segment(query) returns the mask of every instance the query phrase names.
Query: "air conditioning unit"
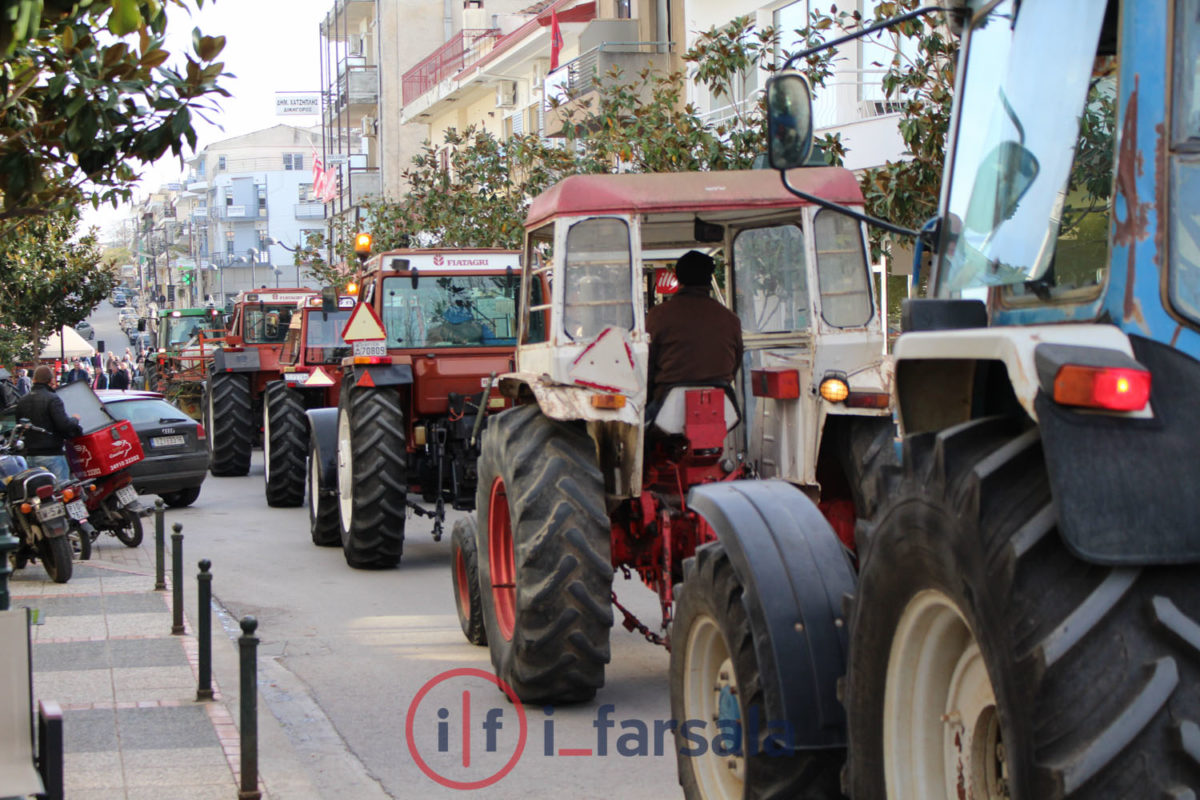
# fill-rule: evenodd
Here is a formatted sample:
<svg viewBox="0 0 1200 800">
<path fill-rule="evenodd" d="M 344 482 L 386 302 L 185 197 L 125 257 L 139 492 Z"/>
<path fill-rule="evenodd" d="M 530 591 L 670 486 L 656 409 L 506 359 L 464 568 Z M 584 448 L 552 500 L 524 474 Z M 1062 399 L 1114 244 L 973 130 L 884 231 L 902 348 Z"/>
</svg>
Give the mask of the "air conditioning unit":
<svg viewBox="0 0 1200 800">
<path fill-rule="evenodd" d="M 495 105 L 499 108 L 512 108 L 516 106 L 517 102 L 517 86 L 516 81 L 500 81 L 497 86 L 496 100 Z"/>
<path fill-rule="evenodd" d="M 367 137 L 372 137 L 376 135 L 377 118 L 367 115 L 361 118 L 361 135 Z"/>
</svg>

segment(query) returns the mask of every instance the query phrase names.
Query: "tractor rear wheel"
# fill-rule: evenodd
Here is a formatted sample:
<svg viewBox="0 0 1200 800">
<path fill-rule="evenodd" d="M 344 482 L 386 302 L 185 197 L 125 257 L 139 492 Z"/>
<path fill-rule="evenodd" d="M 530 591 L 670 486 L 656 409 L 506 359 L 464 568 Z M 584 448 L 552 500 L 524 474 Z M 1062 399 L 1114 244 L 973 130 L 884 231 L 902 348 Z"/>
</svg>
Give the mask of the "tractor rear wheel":
<svg viewBox="0 0 1200 800">
<path fill-rule="evenodd" d="M 401 560 L 404 539 L 407 485 L 405 420 L 395 387 L 373 388 L 353 387 L 341 394 L 337 420 L 338 502 L 341 541 L 348 566 L 356 568 L 394 568 Z"/>
<path fill-rule="evenodd" d="M 478 567 L 477 544 L 474 517 L 466 517 L 456 521 L 452 529 L 451 542 L 452 581 L 457 615 L 464 635 L 471 644 L 486 646 L 487 642 L 482 616 Z"/>
<path fill-rule="evenodd" d="M 301 394 L 281 380 L 266 384 L 263 406 L 263 440 L 265 493 L 267 504 L 273 507 L 296 507 L 303 503 L 306 477 L 305 466 L 308 433 Z"/>
<path fill-rule="evenodd" d="M 687 800 L 739 800 L 743 798 L 810 798 L 814 800 L 839 797 L 839 772 L 843 755 L 842 750 L 791 752 L 776 737 L 786 734 L 769 728 L 762 683 L 741 585 L 722 543 L 705 544 L 684 562 L 684 582 L 677 588 L 670 668 L 672 718 L 681 721 L 701 720 L 705 725 L 691 735 L 675 730 L 678 776 Z M 758 732 L 753 740 L 743 737 L 747 729 Z"/>
<path fill-rule="evenodd" d="M 605 666 L 610 659 L 609 635 L 613 620 L 611 603 L 613 575 L 609 521 L 605 512 L 603 479 L 598 467 L 593 442 L 581 425 L 554 421 L 542 415 L 538 407 L 529 404 L 502 413 L 489 420 L 478 464 L 477 514 L 481 597 L 486 634 L 494 669 L 523 702 L 562 703 L 587 701 L 603 683 Z"/>
<path fill-rule="evenodd" d="M 326 482 L 322 480 L 322 469 L 315 437 L 310 437 L 308 457 L 308 504 L 311 536 L 313 545 L 331 547 L 341 545 L 338 504 L 336 498 L 331 492 L 334 481 Z"/>
<path fill-rule="evenodd" d="M 253 434 L 253 416 L 250 386 L 246 375 L 231 373 L 216 373 L 210 377 L 205 394 L 204 416 L 210 455 L 210 470 L 214 476 L 243 476 L 249 473 Z"/>
<path fill-rule="evenodd" d="M 1108 567 L 1085 563 L 1070 553 L 1060 538 L 1038 430 L 1026 420 L 993 416 L 909 440 L 901 484 L 882 513 L 865 556 L 853 604 L 847 699 L 850 746 L 850 790 L 855 799 L 944 800 L 960 797 L 1113 798 L 1191 795 L 1186 788 L 1200 785 L 1200 693 L 1200 589 L 1193 567 Z"/>
</svg>

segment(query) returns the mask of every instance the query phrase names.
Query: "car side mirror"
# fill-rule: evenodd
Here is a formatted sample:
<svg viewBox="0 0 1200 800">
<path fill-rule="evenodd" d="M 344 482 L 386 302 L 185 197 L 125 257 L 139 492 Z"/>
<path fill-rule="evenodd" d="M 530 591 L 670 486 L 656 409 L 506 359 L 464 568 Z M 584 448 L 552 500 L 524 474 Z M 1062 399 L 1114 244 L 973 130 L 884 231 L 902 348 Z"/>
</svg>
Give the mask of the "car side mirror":
<svg viewBox="0 0 1200 800">
<path fill-rule="evenodd" d="M 768 147 L 768 159 L 771 167 L 778 170 L 786 170 L 802 166 L 806 163 L 812 148 L 813 128 L 811 91 L 808 82 L 800 72 L 788 71 L 774 76 L 767 81 Z"/>
</svg>

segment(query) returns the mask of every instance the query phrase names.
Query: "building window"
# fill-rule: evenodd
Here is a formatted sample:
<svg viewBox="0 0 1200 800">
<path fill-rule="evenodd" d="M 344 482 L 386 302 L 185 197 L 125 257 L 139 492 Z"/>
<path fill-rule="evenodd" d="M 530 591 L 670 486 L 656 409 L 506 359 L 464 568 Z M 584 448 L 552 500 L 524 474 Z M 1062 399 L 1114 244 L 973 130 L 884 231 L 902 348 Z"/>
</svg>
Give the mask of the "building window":
<svg viewBox="0 0 1200 800">
<path fill-rule="evenodd" d="M 303 153 L 283 153 L 283 159 L 284 169 L 291 171 L 300 171 L 304 169 L 303 160 Z"/>
<path fill-rule="evenodd" d="M 257 185 L 258 206 L 258 216 L 263 217 L 267 216 L 267 206 L 266 189 L 265 185 Z"/>
<path fill-rule="evenodd" d="M 632 0 L 616 0 L 616 16 L 620 19 L 632 19 L 632 10 L 631 8 Z"/>
<path fill-rule="evenodd" d="M 218 171 L 222 171 L 226 170 L 227 166 L 227 157 L 224 155 L 219 155 L 218 160 L 217 167 Z"/>
<path fill-rule="evenodd" d="M 233 201 L 232 192 L 230 191 L 224 195 L 225 205 L 227 208 L 233 206 Z"/>
<path fill-rule="evenodd" d="M 298 189 L 298 202 L 303 203 L 311 202 L 311 197 L 313 185 L 312 183 L 300 183 Z"/>
<path fill-rule="evenodd" d="M 259 255 L 257 260 L 261 263 L 269 263 L 269 254 L 267 241 L 268 237 L 265 231 L 258 231 L 258 247 Z"/>
<path fill-rule="evenodd" d="M 235 235 L 234 231 L 226 231 L 226 243 L 225 252 L 229 255 L 233 255 L 234 251 L 234 239 Z"/>
</svg>

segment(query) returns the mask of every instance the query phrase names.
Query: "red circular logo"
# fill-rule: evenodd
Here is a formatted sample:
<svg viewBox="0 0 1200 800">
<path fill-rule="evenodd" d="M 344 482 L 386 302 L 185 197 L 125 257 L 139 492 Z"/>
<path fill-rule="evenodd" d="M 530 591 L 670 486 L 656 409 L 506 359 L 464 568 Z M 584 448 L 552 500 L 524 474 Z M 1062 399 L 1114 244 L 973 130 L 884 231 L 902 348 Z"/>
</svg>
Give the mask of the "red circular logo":
<svg viewBox="0 0 1200 800">
<path fill-rule="evenodd" d="M 481 669 L 463 667 L 440 673 L 425 683 L 413 698 L 406 716 L 405 733 L 408 749 L 414 761 L 424 774 L 442 786 L 462 790 L 474 790 L 488 787 L 505 777 L 516 765 L 524 751 L 527 735 L 527 721 L 523 705 L 509 685 L 494 675 Z M 497 686 L 511 701 L 516 712 L 518 721 L 518 736 L 514 751 L 505 764 L 492 775 L 476 780 L 462 781 L 447 777 L 439 773 L 427 762 L 418 749 L 414 732 L 414 725 L 420 704 L 434 688 L 455 678 L 478 678 Z M 464 719 L 464 736 L 468 735 L 465 731 L 466 722 Z"/>
</svg>

